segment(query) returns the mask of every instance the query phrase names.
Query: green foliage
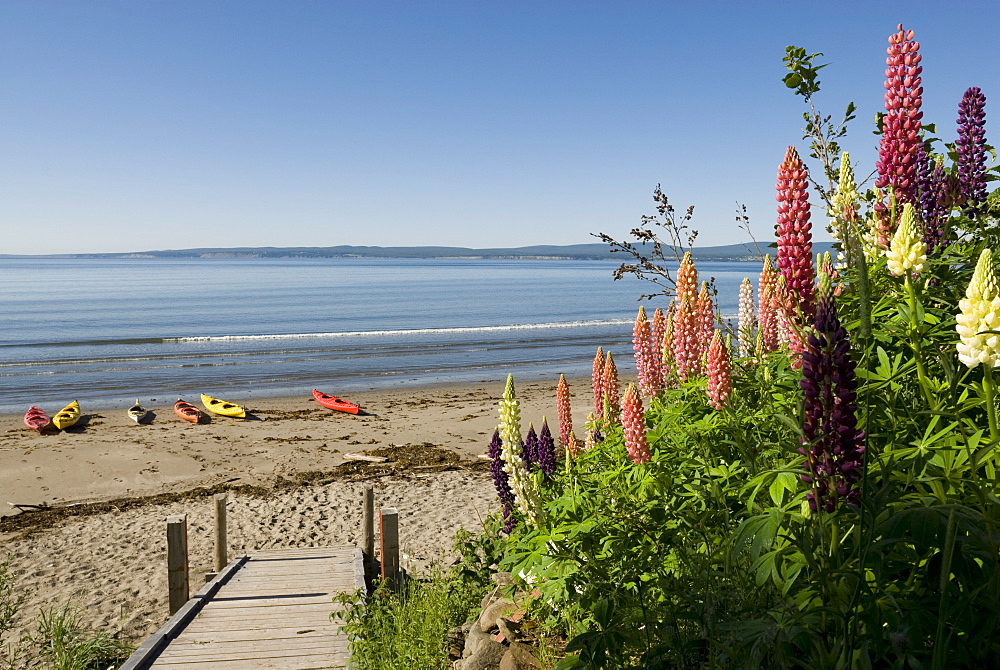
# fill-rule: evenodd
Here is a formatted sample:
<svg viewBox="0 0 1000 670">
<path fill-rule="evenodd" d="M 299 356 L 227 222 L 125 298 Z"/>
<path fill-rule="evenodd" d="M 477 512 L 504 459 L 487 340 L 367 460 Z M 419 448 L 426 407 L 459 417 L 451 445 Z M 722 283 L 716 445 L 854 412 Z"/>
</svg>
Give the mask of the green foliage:
<svg viewBox="0 0 1000 670">
<path fill-rule="evenodd" d="M 600 426 L 604 441 L 572 462 L 543 492 L 544 513 L 537 529 L 518 528 L 507 541 L 502 565 L 540 594 L 529 614 L 561 626 L 570 641 L 557 669 L 748 668 L 1000 668 L 1000 431 L 993 369 L 967 368 L 956 357 L 956 315 L 980 251 L 1000 244 L 1000 192 L 993 190 L 983 211 L 970 218 L 955 208 L 946 223 L 947 247 L 935 250 L 921 276 L 891 277 L 883 253 L 860 254 L 838 272 L 838 312 L 850 338 L 850 356 L 857 367 L 858 427 L 864 431 L 865 461 L 858 505 L 841 504 L 833 513 L 810 511 L 804 475 L 801 375 L 784 352 L 759 360 L 735 360 L 732 395 L 722 411 L 709 408 L 703 380 L 687 382 L 648 401 L 646 427 L 653 460 L 640 466 L 629 461 L 619 426 Z M 805 136 L 830 181 L 827 188 L 815 185 L 829 204 L 841 138 L 855 111 L 851 103 L 839 125 L 817 112 L 812 103 L 819 89 L 817 54 L 789 46 L 784 83 L 807 101 Z M 656 283 L 665 276 L 645 265 L 641 269 Z M 870 191 L 861 197 L 869 209 L 879 196 Z M 890 199 L 887 215 L 895 222 L 899 211 Z M 922 128 L 929 148 L 935 127 Z M 642 230 L 648 243 L 656 244 L 654 231 Z M 954 165 L 945 169 L 954 184 Z"/>
<path fill-rule="evenodd" d="M 40 650 L 40 656 L 52 670 L 104 670 L 126 660 L 132 652 L 131 646 L 113 638 L 108 633 L 88 631 L 82 624 L 80 611 L 67 606 L 42 610 L 39 617 L 37 635 L 31 640 Z"/>
<path fill-rule="evenodd" d="M 448 652 L 446 634 L 449 629 L 465 622 L 483 596 L 482 590 L 461 580 L 457 572 L 431 572 L 426 579 L 405 581 L 402 587 L 395 591 L 381 583 L 367 599 L 363 593 L 341 595 L 336 601 L 346 609 L 338 615 L 343 619 L 343 628 L 351 637 L 350 649 L 353 666 L 359 670 L 407 670 L 418 668 L 429 670 L 446 670 Z"/>
</svg>

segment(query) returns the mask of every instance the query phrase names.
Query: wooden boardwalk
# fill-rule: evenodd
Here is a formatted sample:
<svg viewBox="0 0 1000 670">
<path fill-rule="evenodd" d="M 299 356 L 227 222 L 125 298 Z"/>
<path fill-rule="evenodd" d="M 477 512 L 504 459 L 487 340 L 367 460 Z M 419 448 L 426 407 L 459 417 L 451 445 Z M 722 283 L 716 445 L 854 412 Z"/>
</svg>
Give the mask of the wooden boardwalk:
<svg viewBox="0 0 1000 670">
<path fill-rule="evenodd" d="M 163 627 L 141 645 L 120 670 L 255 670 L 259 669 L 302 670 L 346 667 L 348 662 L 348 638 L 338 632 L 338 623 L 329 617 L 336 607 L 331 601 L 338 593 L 354 591 L 364 586 L 364 572 L 361 549 L 343 545 L 339 547 L 256 551 L 236 559 L 170 618 Z"/>
</svg>

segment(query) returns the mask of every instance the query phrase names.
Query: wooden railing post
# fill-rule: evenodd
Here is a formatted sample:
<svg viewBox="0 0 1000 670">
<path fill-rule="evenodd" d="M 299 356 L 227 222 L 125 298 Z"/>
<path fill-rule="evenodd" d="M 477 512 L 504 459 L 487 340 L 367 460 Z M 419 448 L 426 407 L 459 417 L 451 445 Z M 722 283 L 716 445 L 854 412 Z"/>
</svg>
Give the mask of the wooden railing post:
<svg viewBox="0 0 1000 670">
<path fill-rule="evenodd" d="M 361 548 L 365 558 L 369 561 L 374 561 L 374 537 L 375 533 L 374 528 L 374 501 L 373 488 L 371 484 L 365 484 L 362 497 L 362 517 L 361 540 Z"/>
<path fill-rule="evenodd" d="M 189 583 L 188 560 L 187 531 L 186 514 L 167 516 L 167 557 L 169 604 L 169 609 L 171 616 L 184 605 L 189 598 Z"/>
<path fill-rule="evenodd" d="M 380 548 L 381 574 L 383 581 L 387 582 L 390 586 L 395 587 L 398 581 L 399 561 L 398 514 L 396 508 L 380 508 Z"/>
<path fill-rule="evenodd" d="M 215 511 L 215 531 L 214 572 L 218 573 L 222 571 L 228 563 L 227 526 L 227 493 L 220 493 L 214 495 Z"/>
</svg>

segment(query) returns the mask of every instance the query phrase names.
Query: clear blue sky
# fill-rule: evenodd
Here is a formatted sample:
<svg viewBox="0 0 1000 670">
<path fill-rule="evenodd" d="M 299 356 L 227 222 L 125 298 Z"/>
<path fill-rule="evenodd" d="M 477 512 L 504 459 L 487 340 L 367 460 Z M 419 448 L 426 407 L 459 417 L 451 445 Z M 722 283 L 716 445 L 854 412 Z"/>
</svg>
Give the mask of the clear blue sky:
<svg viewBox="0 0 1000 670">
<path fill-rule="evenodd" d="M 825 54 L 820 107 L 838 116 L 852 99 L 860 108 L 846 147 L 870 170 L 877 153 L 871 118 L 881 107 L 886 38 L 900 22 L 915 30 L 924 56 L 925 120 L 938 122 L 941 136 L 953 141 L 957 105 L 967 86 L 979 85 L 987 94 L 987 139 L 999 145 L 1000 87 L 1000 2 L 701 2 L 559 1 L 449 2 L 166 0 L 6 0 L 0 3 L 0 253 L 22 254 L 145 250 L 205 246 L 452 245 L 478 247 L 584 243 L 600 230 L 622 238 L 652 208 L 651 191 L 659 182 L 679 210 L 693 203 L 702 246 L 743 241 L 734 221 L 736 202 L 747 204 L 757 236 L 769 239 L 774 221 L 774 178 L 787 144 L 800 147 L 803 105 L 782 83 L 784 47 L 792 43 Z"/>
</svg>

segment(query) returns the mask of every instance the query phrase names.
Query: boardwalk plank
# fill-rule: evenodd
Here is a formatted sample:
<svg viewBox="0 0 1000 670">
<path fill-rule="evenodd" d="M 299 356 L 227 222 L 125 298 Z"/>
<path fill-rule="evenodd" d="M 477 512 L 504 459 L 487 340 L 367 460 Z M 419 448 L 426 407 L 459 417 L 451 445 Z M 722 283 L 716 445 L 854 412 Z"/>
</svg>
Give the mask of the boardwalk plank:
<svg viewBox="0 0 1000 670">
<path fill-rule="evenodd" d="M 352 547 L 311 549 L 296 548 L 255 552 L 241 559 L 241 565 L 227 567 L 225 580 L 198 594 L 195 607 L 187 610 L 195 616 L 169 622 L 144 645 L 148 659 L 130 660 L 130 668 L 164 670 L 307 670 L 313 668 L 345 667 L 349 659 L 347 637 L 339 632 L 340 620 L 331 616 L 340 608 L 332 600 L 340 592 L 353 592 L 361 587 L 360 550 Z"/>
</svg>

